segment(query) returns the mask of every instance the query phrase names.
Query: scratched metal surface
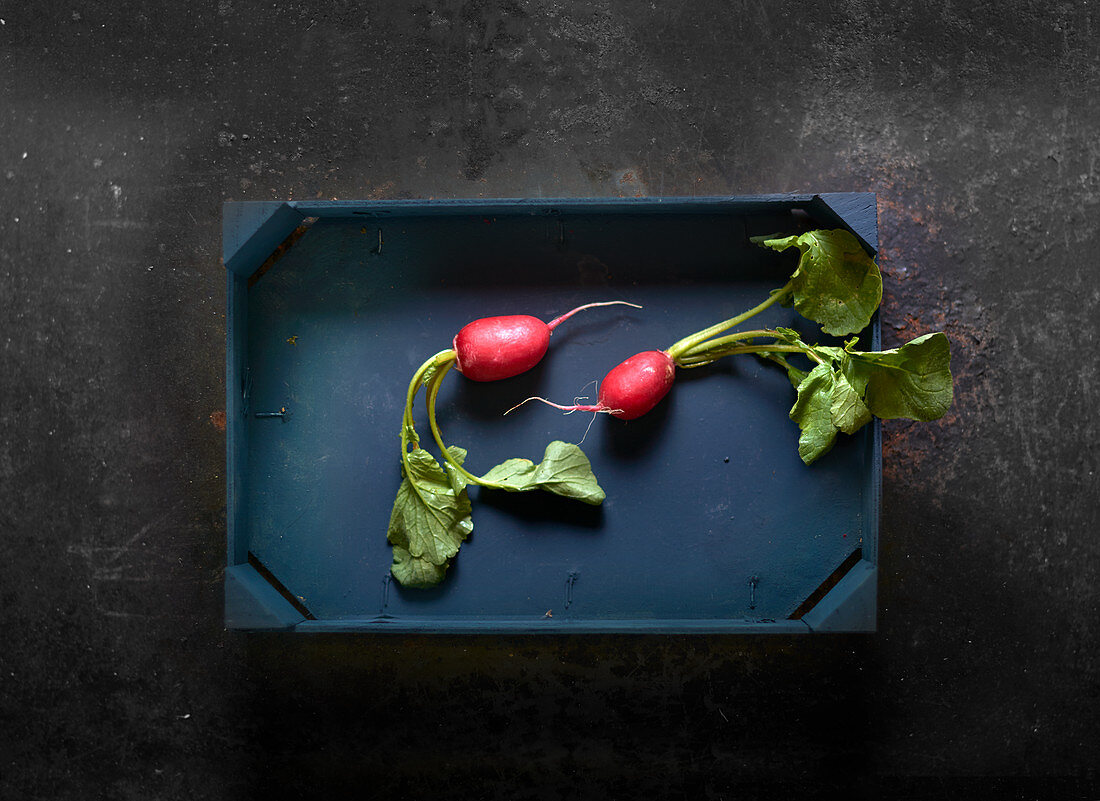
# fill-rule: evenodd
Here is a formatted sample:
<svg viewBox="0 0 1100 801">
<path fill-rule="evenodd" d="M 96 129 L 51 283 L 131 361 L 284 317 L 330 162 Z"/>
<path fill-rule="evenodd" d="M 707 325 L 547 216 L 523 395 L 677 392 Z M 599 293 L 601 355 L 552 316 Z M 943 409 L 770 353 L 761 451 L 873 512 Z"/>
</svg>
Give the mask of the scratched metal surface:
<svg viewBox="0 0 1100 801">
<path fill-rule="evenodd" d="M 0 594 L 6 640 L 0 650 L 0 797 L 239 798 L 303 795 L 308 785 L 396 798 L 416 795 L 427 775 L 446 775 L 439 796 L 546 800 L 581 795 L 721 798 L 844 790 L 868 795 L 892 779 L 948 793 L 980 774 L 980 789 L 1095 796 L 1095 742 L 1100 741 L 1100 543 L 1097 539 L 1096 386 L 1098 149 L 1097 9 L 1087 3 L 915 4 L 696 3 L 693 7 L 605 0 L 580 7 L 551 2 L 285 5 L 241 0 L 182 5 L 35 3 L 0 8 L 0 431 Z M 577 638 L 246 637 L 222 630 L 224 273 L 218 263 L 220 204 L 226 199 L 758 193 L 830 188 L 879 194 L 886 345 L 943 328 L 955 347 L 956 405 L 941 423 L 885 425 L 879 634 L 821 639 L 609 636 Z"/>
</svg>

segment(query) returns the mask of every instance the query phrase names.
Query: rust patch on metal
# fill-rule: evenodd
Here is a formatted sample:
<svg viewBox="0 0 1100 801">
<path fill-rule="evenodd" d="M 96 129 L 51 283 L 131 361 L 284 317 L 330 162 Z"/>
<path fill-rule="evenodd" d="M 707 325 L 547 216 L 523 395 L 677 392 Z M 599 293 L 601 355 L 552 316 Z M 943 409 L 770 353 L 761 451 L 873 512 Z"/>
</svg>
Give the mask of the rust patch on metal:
<svg viewBox="0 0 1100 801">
<path fill-rule="evenodd" d="M 224 433 L 226 431 L 227 423 L 227 414 L 225 410 L 220 410 L 211 413 L 209 416 L 210 423 L 219 431 Z"/>
<path fill-rule="evenodd" d="M 883 423 L 883 469 L 886 480 L 898 483 L 931 482 L 938 491 L 946 487 L 959 448 L 957 442 L 966 437 L 974 422 L 987 411 L 994 391 L 986 372 L 994 337 L 987 331 L 983 308 L 975 293 L 955 279 L 955 274 L 948 271 L 953 254 L 948 226 L 940 223 L 932 206 L 905 205 L 896 198 L 878 196 L 880 237 L 882 242 L 877 260 L 883 276 L 883 299 L 880 308 L 884 349 L 897 347 L 918 336 L 935 331 L 944 331 L 950 342 L 954 401 L 942 419 L 928 422 L 893 420 Z M 924 470 L 925 462 L 936 467 L 931 473 Z"/>
</svg>

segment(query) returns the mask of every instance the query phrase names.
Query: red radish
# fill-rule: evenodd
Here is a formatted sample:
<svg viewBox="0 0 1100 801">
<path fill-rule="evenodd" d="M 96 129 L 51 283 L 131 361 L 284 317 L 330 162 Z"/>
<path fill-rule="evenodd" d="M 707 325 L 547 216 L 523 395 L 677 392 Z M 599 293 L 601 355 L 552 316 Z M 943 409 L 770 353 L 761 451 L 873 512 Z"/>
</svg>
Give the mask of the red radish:
<svg viewBox="0 0 1100 801">
<path fill-rule="evenodd" d="M 611 301 L 586 304 L 572 310 L 547 323 L 529 315 L 517 315 L 482 318 L 471 322 L 462 328 L 454 338 L 453 347 L 456 353 L 455 368 L 471 380 L 484 382 L 504 379 L 518 375 L 534 367 L 547 352 L 551 333 L 560 324 L 581 310 L 594 307 L 620 304 L 641 308 L 640 306 L 622 301 Z"/>
<path fill-rule="evenodd" d="M 637 418 L 652 410 L 670 390 L 674 381 L 676 365 L 666 351 L 643 351 L 627 359 L 609 372 L 600 387 L 597 404 L 591 405 L 577 404 L 566 406 L 553 403 L 542 398 L 529 398 L 524 401 L 537 400 L 567 412 L 578 411 L 602 412 L 626 421 Z"/>
<path fill-rule="evenodd" d="M 609 414 L 620 419 L 627 420 L 638 418 L 653 409 L 671 389 L 675 376 L 675 364 L 670 356 L 664 351 L 651 350 L 636 354 L 609 371 L 600 387 L 597 404 L 608 410 Z"/>
</svg>

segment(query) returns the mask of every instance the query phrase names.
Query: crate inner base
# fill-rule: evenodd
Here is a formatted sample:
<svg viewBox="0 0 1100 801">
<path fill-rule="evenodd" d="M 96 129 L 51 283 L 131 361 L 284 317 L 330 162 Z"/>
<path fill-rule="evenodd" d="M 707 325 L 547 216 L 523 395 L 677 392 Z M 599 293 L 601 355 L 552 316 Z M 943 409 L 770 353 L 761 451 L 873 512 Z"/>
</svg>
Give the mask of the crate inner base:
<svg viewBox="0 0 1100 801">
<path fill-rule="evenodd" d="M 796 395 L 783 370 L 749 355 L 679 373 L 673 391 L 650 415 L 630 423 L 581 413 L 567 415 L 533 402 L 503 417 L 516 402 L 536 394 L 563 403 L 597 395 L 596 383 L 612 367 L 637 351 L 665 348 L 681 337 L 756 305 L 788 277 L 796 260 L 749 244 L 750 235 L 794 230 L 790 216 L 593 214 L 562 219 L 530 216 L 318 220 L 248 291 L 246 372 L 249 389 L 243 493 L 249 552 L 316 620 L 377 617 L 465 621 L 498 619 L 657 620 L 787 619 L 861 546 L 872 455 L 870 426 L 850 437 L 841 435 L 834 450 L 809 468 L 797 456 L 798 428 L 787 416 Z M 523 376 L 496 383 L 476 383 L 452 370 L 439 394 L 438 419 L 446 441 L 469 450 L 467 466 L 478 475 L 511 456 L 538 460 L 550 440 L 580 441 L 608 498 L 599 508 L 538 492 L 510 494 L 471 487 L 474 529 L 438 589 L 405 589 L 388 577 L 392 554 L 385 533 L 399 478 L 399 433 L 405 393 L 415 368 L 440 349 L 471 319 L 498 314 L 530 314 L 546 321 L 580 304 L 623 299 L 645 308 L 607 307 L 583 311 L 556 330 L 544 362 Z M 752 320 L 751 327 L 789 325 L 813 341 L 831 341 L 792 310 L 774 306 Z M 433 451 L 421 392 L 415 408 L 418 432 Z M 284 417 L 254 416 L 284 410 Z"/>
</svg>

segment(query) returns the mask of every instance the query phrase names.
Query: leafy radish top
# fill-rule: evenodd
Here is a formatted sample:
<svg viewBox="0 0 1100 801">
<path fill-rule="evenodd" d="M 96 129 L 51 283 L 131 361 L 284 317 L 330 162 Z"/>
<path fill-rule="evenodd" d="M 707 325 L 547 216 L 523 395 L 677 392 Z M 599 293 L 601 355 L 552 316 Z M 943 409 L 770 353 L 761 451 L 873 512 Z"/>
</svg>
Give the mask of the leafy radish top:
<svg viewBox="0 0 1100 801">
<path fill-rule="evenodd" d="M 919 337 L 899 348 L 880 352 L 856 351 L 857 338 L 850 339 L 843 347 L 808 345 L 793 329 L 757 329 L 725 334 L 776 303 L 794 307 L 800 314 L 820 324 L 825 333 L 841 337 L 864 330 L 882 300 L 882 281 L 877 265 L 850 231 L 815 230 L 800 235 L 753 238 L 752 242 L 781 252 L 795 246 L 800 252 L 799 264 L 785 285 L 771 292 L 767 299 L 745 312 L 679 340 L 664 351 L 646 351 L 631 357 L 606 374 L 597 404 L 564 406 L 533 397 L 563 410 L 603 412 L 627 421 L 650 411 L 668 392 L 674 380 L 674 367 L 695 368 L 726 356 L 754 353 L 785 368 L 798 396 L 788 415 L 800 428 L 798 454 L 808 465 L 832 448 L 838 432 L 852 434 L 875 417 L 886 419 L 902 417 L 922 421 L 940 418 L 953 401 L 949 341 L 940 331 Z M 794 353 L 807 358 L 812 369 L 804 371 L 787 360 Z"/>
<path fill-rule="evenodd" d="M 560 409 L 602 412 L 629 421 L 652 410 L 671 389 L 677 368 L 692 369 L 727 356 L 751 353 L 782 366 L 795 389 L 797 397 L 788 415 L 799 426 L 798 455 L 808 465 L 830 450 L 840 432 L 852 434 L 875 417 L 929 421 L 943 416 L 953 400 L 949 342 L 943 332 L 930 333 L 887 351 L 857 351 L 858 336 L 837 347 L 806 343 L 798 332 L 784 328 L 731 331 L 774 304 L 794 307 L 800 314 L 821 325 L 823 332 L 840 338 L 866 329 L 882 298 L 882 281 L 877 265 L 851 233 L 840 229 L 755 238 L 751 241 L 780 252 L 797 247 L 801 257 L 789 280 L 755 307 L 681 339 L 667 349 L 642 351 L 613 368 L 603 380 L 596 405 L 551 405 Z M 511 458 L 479 478 L 465 469 L 466 450 L 445 444 L 435 419 L 435 405 L 441 381 L 452 366 L 475 381 L 500 380 L 531 369 L 545 354 L 554 327 L 581 309 L 608 304 L 598 303 L 580 307 L 547 324 L 526 315 L 486 318 L 467 324 L 454 339 L 454 348 L 436 353 L 415 372 L 407 394 L 401 437 L 403 479 L 391 514 L 388 536 L 393 546 L 393 574 L 403 585 L 421 587 L 437 585 L 473 527 L 467 487 L 470 483 L 511 492 L 541 489 L 595 505 L 605 498 L 580 447 L 556 440 L 548 445 L 541 463 Z M 428 423 L 444 461 L 440 464 L 420 446 L 412 415 L 413 401 L 421 385 L 426 388 Z M 788 360 L 796 357 L 807 362 L 807 370 Z"/>
<path fill-rule="evenodd" d="M 509 459 L 479 478 L 465 468 L 466 449 L 444 443 L 434 411 L 441 381 L 453 366 L 477 382 L 497 380 L 517 375 L 533 367 L 546 352 L 551 334 L 556 326 L 582 309 L 625 302 L 613 301 L 583 305 L 547 323 L 530 316 L 484 317 L 465 326 L 454 339 L 454 348 L 435 353 L 416 370 L 408 388 L 401 431 L 402 480 L 392 509 L 387 536 L 393 548 L 392 574 L 403 586 L 428 587 L 441 583 L 452 559 L 473 529 L 468 484 L 514 492 L 539 489 L 598 506 L 606 497 L 593 474 L 589 460 L 577 445 L 555 440 L 548 445 L 540 463 L 520 458 Z M 444 459 L 441 465 L 421 445 L 413 420 L 413 402 L 422 385 L 426 390 L 427 417 L 431 434 Z"/>
</svg>

